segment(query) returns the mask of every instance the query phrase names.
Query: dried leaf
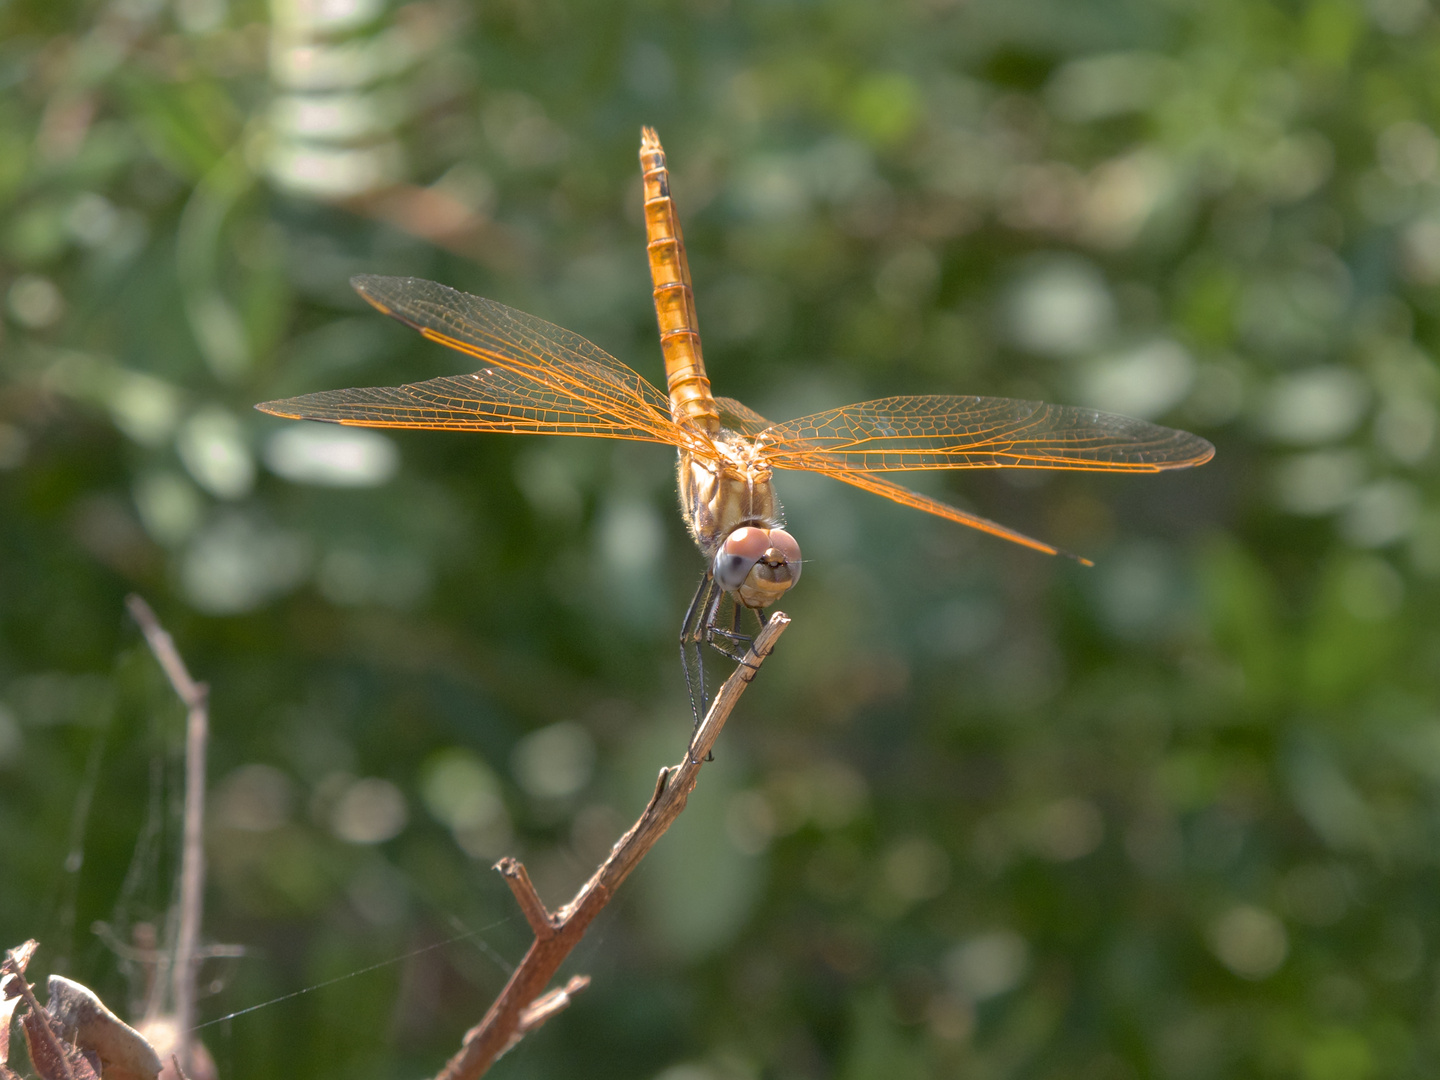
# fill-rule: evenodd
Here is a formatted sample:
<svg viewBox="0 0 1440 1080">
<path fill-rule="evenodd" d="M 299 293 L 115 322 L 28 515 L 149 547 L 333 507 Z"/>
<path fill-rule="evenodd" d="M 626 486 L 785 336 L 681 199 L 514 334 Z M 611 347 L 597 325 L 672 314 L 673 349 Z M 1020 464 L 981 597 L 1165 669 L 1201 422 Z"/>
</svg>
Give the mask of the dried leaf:
<svg viewBox="0 0 1440 1080">
<path fill-rule="evenodd" d="M 76 1080 L 65 1057 L 59 1051 L 56 1039 L 47 1036 L 47 1018 L 43 1012 L 29 1011 L 20 1021 L 33 1067 L 41 1080 Z"/>
<path fill-rule="evenodd" d="M 0 1065 L 8 1064 L 11 1027 L 13 1016 L 20 999 L 18 988 L 14 988 L 14 996 L 10 996 L 5 992 L 12 989 L 11 984 L 19 981 L 15 975 L 9 975 L 0 981 Z"/>
<path fill-rule="evenodd" d="M 30 939 L 20 945 L 7 950 L 7 957 L 19 972 L 23 974 L 30 960 L 39 946 L 38 940 Z"/>
<path fill-rule="evenodd" d="M 38 942 L 32 939 L 6 951 L 6 960 L 20 975 L 8 974 L 0 978 L 0 1066 L 8 1065 L 11 1029 L 14 1013 L 23 994 L 23 973 L 38 947 Z M 5 1080 L 5 1074 L 0 1073 L 0 1080 Z"/>
<path fill-rule="evenodd" d="M 162 1068 L 159 1056 L 144 1037 L 113 1014 L 94 993 L 82 984 L 51 974 L 48 983 L 48 1011 L 79 1049 L 97 1054 L 104 1080 L 155 1080 Z"/>
<path fill-rule="evenodd" d="M 98 1057 L 93 1051 L 82 1051 L 76 1050 L 70 1060 L 71 1069 L 75 1080 L 103 1080 Z"/>
</svg>

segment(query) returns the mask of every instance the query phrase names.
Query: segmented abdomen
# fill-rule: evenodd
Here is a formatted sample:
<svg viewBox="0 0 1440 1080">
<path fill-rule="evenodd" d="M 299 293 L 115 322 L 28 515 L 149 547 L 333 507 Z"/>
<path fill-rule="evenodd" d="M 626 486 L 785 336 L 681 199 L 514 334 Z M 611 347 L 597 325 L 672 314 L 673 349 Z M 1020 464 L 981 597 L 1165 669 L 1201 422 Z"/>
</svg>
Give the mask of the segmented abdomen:
<svg viewBox="0 0 1440 1080">
<path fill-rule="evenodd" d="M 640 157 L 642 170 L 648 254 L 672 415 L 677 422 L 688 422 L 708 435 L 714 436 L 720 429 L 719 414 L 705 373 L 693 293 L 681 230 L 670 194 L 665 154 L 655 130 L 643 127 Z"/>
</svg>

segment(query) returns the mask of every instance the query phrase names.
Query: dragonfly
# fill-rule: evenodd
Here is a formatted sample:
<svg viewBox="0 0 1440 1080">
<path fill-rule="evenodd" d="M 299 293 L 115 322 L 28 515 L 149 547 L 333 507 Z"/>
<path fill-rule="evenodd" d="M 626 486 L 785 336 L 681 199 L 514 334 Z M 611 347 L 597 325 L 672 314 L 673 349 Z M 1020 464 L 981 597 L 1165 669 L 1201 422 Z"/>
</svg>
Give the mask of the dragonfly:
<svg viewBox="0 0 1440 1080">
<path fill-rule="evenodd" d="M 477 371 L 398 386 L 328 390 L 257 405 L 275 416 L 366 427 L 579 436 L 653 442 L 676 449 L 680 513 L 704 560 L 704 571 L 681 626 L 681 661 L 697 727 L 708 705 L 703 659 L 707 646 L 742 664 L 752 638 L 736 630 L 740 609 L 752 611 L 763 626 L 767 612 L 800 580 L 803 566 L 799 544 L 788 530 L 773 482 L 777 470 L 816 472 L 898 503 L 1053 556 L 1070 553 L 986 518 L 899 485 L 888 474 L 932 470 L 1005 468 L 1147 473 L 1201 465 L 1213 456 L 1215 447 L 1197 435 L 1091 409 L 996 397 L 923 395 L 883 397 L 774 424 L 738 401 L 713 395 L 703 359 L 694 294 L 664 151 L 655 130 L 645 127 L 640 149 L 648 259 L 666 378 L 665 392 L 593 343 L 566 329 L 493 301 L 414 277 L 356 276 L 350 284 L 375 308 L 483 365 Z M 724 598 L 730 597 L 728 626 L 721 617 Z"/>
</svg>

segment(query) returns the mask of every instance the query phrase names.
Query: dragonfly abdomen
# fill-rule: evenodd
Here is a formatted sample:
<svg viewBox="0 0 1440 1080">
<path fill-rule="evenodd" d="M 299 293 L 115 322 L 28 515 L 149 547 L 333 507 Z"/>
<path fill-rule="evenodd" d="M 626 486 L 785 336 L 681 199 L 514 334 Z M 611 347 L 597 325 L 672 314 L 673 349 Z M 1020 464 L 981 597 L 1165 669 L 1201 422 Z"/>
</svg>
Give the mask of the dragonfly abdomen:
<svg viewBox="0 0 1440 1080">
<path fill-rule="evenodd" d="M 720 431 L 719 412 L 712 395 L 704 366 L 693 293 L 681 231 L 670 195 L 665 154 L 654 129 L 643 128 L 640 154 L 643 182 L 648 257 L 672 414 L 677 422 L 690 424 L 712 437 Z"/>
</svg>

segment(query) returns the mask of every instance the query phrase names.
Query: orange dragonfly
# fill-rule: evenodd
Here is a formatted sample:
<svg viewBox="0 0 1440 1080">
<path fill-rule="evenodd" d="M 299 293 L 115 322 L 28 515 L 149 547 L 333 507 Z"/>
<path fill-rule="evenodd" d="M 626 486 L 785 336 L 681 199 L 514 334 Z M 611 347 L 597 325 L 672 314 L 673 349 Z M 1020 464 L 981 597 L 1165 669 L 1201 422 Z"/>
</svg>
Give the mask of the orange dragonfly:
<svg viewBox="0 0 1440 1080">
<path fill-rule="evenodd" d="M 883 475 L 894 472 L 973 468 L 1029 468 L 1150 473 L 1202 464 L 1214 455 L 1214 446 L 1196 435 L 1094 410 L 1001 398 L 931 395 L 882 398 L 773 424 L 734 399 L 713 396 L 705 371 L 689 269 L 661 145 L 654 129 L 644 128 L 640 147 L 648 253 L 668 394 L 585 338 L 501 304 L 417 278 L 357 276 L 351 284 L 372 306 L 484 365 L 478 371 L 403 386 L 327 391 L 261 404 L 258 409 L 278 416 L 369 427 L 570 435 L 648 441 L 677 448 L 681 512 L 707 564 L 680 631 L 682 661 L 697 724 L 706 707 L 702 648 L 707 644 L 738 661 L 751 639 L 734 631 L 739 608 L 749 608 L 760 618 L 801 576 L 800 546 L 787 530 L 772 481 L 775 470 L 805 470 L 822 474 L 906 505 L 1052 555 L 1061 549 L 903 487 Z M 732 597 L 730 626 L 719 626 L 721 600 Z"/>
</svg>

